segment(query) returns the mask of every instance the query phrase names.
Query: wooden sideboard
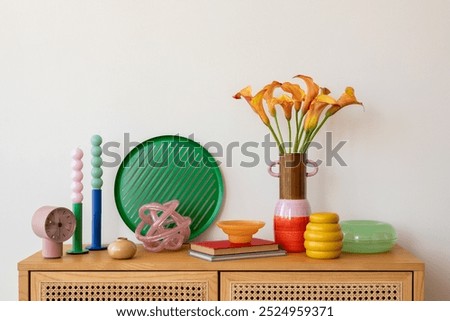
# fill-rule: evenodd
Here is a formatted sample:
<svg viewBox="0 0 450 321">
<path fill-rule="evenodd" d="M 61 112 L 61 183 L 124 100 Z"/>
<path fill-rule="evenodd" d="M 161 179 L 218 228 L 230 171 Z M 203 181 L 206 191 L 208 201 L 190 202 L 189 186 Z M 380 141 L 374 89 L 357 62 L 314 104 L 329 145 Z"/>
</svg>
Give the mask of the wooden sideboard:
<svg viewBox="0 0 450 321">
<path fill-rule="evenodd" d="M 210 262 L 189 256 L 187 244 L 181 250 L 156 253 L 148 252 L 140 246 L 134 258 L 129 260 L 115 260 L 109 257 L 107 251 L 95 251 L 82 255 L 66 255 L 58 259 L 43 259 L 39 251 L 18 263 L 19 281 L 19 300 L 97 300 L 101 301 L 126 300 L 293 300 L 297 301 L 314 300 L 424 300 L 424 263 L 406 250 L 397 245 L 390 252 L 377 254 L 355 254 L 343 253 L 339 258 L 331 260 L 320 260 L 308 258 L 303 252 L 280 257 L 262 258 L 216 262 Z"/>
</svg>

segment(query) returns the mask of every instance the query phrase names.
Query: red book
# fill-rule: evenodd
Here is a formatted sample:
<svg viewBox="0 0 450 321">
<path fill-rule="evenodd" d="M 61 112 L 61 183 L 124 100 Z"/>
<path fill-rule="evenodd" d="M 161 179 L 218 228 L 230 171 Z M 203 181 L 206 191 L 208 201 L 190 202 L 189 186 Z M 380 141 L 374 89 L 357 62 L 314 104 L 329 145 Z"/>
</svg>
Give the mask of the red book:
<svg viewBox="0 0 450 321">
<path fill-rule="evenodd" d="M 221 255 L 243 253 L 252 253 L 257 252 L 278 250 L 279 248 L 278 244 L 273 241 L 255 238 L 253 238 L 251 242 L 247 243 L 232 243 L 227 240 L 204 241 L 202 242 L 193 242 L 189 245 L 191 250 L 212 255 Z"/>
</svg>

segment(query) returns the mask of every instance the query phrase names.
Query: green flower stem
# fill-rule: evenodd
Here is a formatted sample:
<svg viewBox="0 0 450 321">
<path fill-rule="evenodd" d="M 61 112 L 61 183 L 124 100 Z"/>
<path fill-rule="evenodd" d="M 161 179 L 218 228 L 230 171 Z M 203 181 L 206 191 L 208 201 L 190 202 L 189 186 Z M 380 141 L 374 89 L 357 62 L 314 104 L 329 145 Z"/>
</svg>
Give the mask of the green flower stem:
<svg viewBox="0 0 450 321">
<path fill-rule="evenodd" d="M 299 128 L 299 111 L 301 110 L 296 110 L 295 114 L 296 124 L 296 132 L 298 132 Z"/>
<path fill-rule="evenodd" d="M 283 151 L 284 149 L 284 141 L 281 130 L 280 129 L 280 128 L 278 120 L 276 113 L 275 116 L 274 116 L 277 128 L 278 134 L 279 134 L 280 142 L 283 143 Z"/>
<path fill-rule="evenodd" d="M 271 133 L 276 141 L 277 145 L 279 149 L 280 155 L 284 155 L 285 153 L 284 147 L 281 143 L 274 130 L 273 131 L 273 127 L 270 124 L 266 126 L 269 128 L 269 129 Z"/>
<path fill-rule="evenodd" d="M 289 139 L 289 152 L 292 152 L 292 132 L 291 123 L 289 119 L 288 123 Z"/>
<path fill-rule="evenodd" d="M 297 137 L 298 139 L 299 125 L 299 110 L 296 110 L 295 117 L 296 132 L 295 137 L 293 148 L 294 153 L 296 149 L 298 145 L 298 142 L 299 144 Z"/>
<path fill-rule="evenodd" d="M 296 136 L 294 147 L 294 152 L 298 152 L 301 141 L 301 140 L 303 133 L 303 128 L 302 124 L 305 113 L 301 112 L 300 115 L 300 119 L 297 118 L 297 122 L 296 127 L 297 127 Z"/>
<path fill-rule="evenodd" d="M 316 126 L 316 129 L 314 129 L 311 139 L 311 141 L 313 140 L 316 135 L 325 123 L 330 116 L 325 116 L 317 128 Z"/>
<path fill-rule="evenodd" d="M 304 129 L 304 127 L 302 126 L 300 131 L 298 140 L 299 144 L 299 146 L 297 146 L 297 151 L 299 151 L 300 150 L 302 145 L 304 144 L 304 138 L 303 136 L 305 132 Z M 303 144 L 302 141 L 302 137 L 303 139 Z"/>
<path fill-rule="evenodd" d="M 326 121 L 330 116 L 325 116 L 327 117 L 324 117 L 319 125 L 314 129 L 308 133 L 307 134 L 304 141 L 302 148 L 302 153 L 305 153 L 310 144 L 316 135 L 325 123 Z"/>
<path fill-rule="evenodd" d="M 312 132 L 313 131 L 308 131 L 304 132 L 306 133 L 302 144 L 300 149 L 300 153 L 305 153 L 308 148 L 310 143 L 312 139 L 310 139 Z"/>
</svg>

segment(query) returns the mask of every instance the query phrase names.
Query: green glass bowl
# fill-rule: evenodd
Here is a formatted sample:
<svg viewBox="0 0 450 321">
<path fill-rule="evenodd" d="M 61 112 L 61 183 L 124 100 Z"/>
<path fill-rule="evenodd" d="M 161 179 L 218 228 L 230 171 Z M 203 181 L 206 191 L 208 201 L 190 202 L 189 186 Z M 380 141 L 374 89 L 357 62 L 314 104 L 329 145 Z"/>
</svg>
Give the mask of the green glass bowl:
<svg viewBox="0 0 450 321">
<path fill-rule="evenodd" d="M 390 251 L 397 241 L 397 234 L 393 226 L 387 223 L 373 220 L 347 220 L 339 222 L 344 235 L 342 252 L 357 253 L 380 253 Z"/>
</svg>

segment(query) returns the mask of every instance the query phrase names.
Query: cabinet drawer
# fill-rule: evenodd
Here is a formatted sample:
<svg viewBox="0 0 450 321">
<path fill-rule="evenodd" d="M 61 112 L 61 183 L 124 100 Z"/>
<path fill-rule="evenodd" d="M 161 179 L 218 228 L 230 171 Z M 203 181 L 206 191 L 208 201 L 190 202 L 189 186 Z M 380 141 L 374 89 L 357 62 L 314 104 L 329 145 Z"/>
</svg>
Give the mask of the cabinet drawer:
<svg viewBox="0 0 450 321">
<path fill-rule="evenodd" d="M 280 300 L 303 301 L 349 300 L 353 301 L 366 300 L 412 300 L 412 272 L 282 272 L 222 272 L 221 277 L 221 300 Z"/>
<path fill-rule="evenodd" d="M 131 272 L 127 271 L 121 272 L 96 272 L 90 271 L 76 272 L 48 271 L 46 272 L 32 272 L 30 281 L 31 291 L 31 300 L 54 301 L 64 300 L 69 301 L 82 301 L 86 300 L 95 301 L 117 301 L 124 300 L 131 301 L 146 300 L 150 301 L 165 300 L 185 300 L 189 301 L 212 300 L 218 300 L 218 279 L 217 272 Z"/>
</svg>

